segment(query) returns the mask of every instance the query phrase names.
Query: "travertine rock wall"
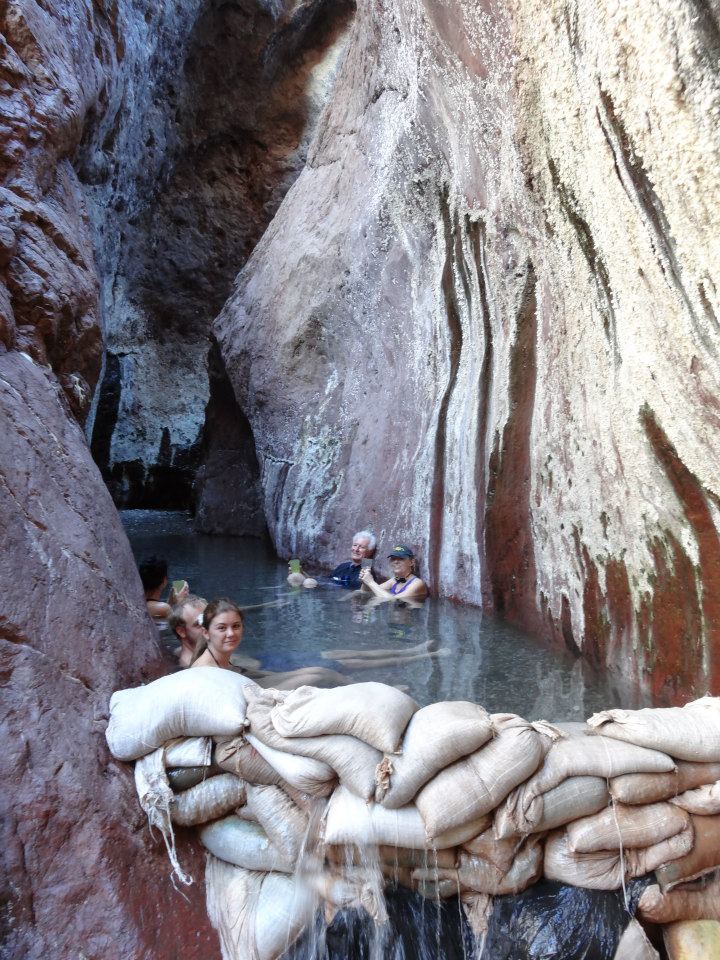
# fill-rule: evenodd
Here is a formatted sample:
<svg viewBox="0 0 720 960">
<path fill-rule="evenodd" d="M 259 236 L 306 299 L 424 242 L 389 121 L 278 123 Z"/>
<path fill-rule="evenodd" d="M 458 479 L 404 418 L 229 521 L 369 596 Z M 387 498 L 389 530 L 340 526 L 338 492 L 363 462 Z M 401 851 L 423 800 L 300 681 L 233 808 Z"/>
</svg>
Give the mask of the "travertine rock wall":
<svg viewBox="0 0 720 960">
<path fill-rule="evenodd" d="M 717 221 L 719 216 L 717 22 L 713 7 L 688 0 L 654 3 L 513 0 L 510 4 L 397 0 L 382 7 L 361 3 L 340 75 L 302 172 L 246 266 L 215 327 L 229 373 L 256 439 L 268 523 L 281 554 L 314 556 L 329 563 L 354 529 L 371 522 L 384 539 L 414 542 L 436 591 L 485 605 L 544 636 L 553 636 L 666 701 L 720 684 L 717 395 L 718 373 Z"/>
</svg>

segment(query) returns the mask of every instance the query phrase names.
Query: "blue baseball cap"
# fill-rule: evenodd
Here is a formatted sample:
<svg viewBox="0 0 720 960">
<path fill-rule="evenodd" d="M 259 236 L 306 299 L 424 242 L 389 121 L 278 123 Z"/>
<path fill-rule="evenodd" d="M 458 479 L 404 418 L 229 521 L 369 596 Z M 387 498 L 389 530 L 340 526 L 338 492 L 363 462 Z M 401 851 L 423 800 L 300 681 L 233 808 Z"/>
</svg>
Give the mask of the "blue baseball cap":
<svg viewBox="0 0 720 960">
<path fill-rule="evenodd" d="M 399 558 L 406 558 L 411 559 L 415 556 L 413 551 L 408 547 L 404 545 L 395 545 L 388 557 L 388 559 Z"/>
</svg>

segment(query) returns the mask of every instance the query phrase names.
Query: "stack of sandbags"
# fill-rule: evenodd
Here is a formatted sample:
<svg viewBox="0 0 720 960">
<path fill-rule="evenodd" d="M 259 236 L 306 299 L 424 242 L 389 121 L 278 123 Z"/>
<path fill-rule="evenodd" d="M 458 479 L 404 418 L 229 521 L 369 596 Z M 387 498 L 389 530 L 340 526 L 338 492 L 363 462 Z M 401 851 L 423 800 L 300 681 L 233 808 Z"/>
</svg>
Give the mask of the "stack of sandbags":
<svg viewBox="0 0 720 960">
<path fill-rule="evenodd" d="M 509 796 L 496 816 L 496 831 L 499 837 L 528 834 L 548 830 L 599 811 L 606 806 L 608 798 L 607 780 L 628 773 L 663 773 L 676 769 L 672 757 L 658 751 L 602 736 L 590 736 L 583 732 L 559 739 L 551 747 L 540 769 Z"/>
<path fill-rule="evenodd" d="M 544 873 L 547 878 L 593 889 L 610 890 L 621 888 L 630 878 L 643 876 L 668 862 L 684 856 L 693 848 L 694 836 L 689 814 L 668 803 L 647 806 L 627 807 L 616 805 L 594 815 L 574 821 L 564 829 L 551 834 L 546 843 Z"/>
<path fill-rule="evenodd" d="M 543 722 L 530 723 L 513 714 L 492 714 L 465 700 L 422 707 L 397 689 L 376 683 L 355 684 L 332 690 L 303 687 L 291 692 L 266 690 L 229 671 L 206 668 L 176 674 L 143 688 L 113 695 L 107 739 L 115 756 L 135 760 L 138 795 L 152 825 L 161 828 L 178 878 L 189 883 L 175 857 L 172 825 L 196 825 L 209 855 L 207 908 L 220 933 L 225 960 L 249 957 L 276 960 L 323 904 L 328 918 L 339 908 L 355 905 L 382 921 L 384 882 L 401 883 L 435 899 L 458 894 L 474 929 L 482 931 L 494 897 L 522 892 L 541 877 L 604 891 L 620 888 L 630 879 L 657 870 L 659 889 L 644 905 L 648 916 L 707 910 L 708 893 L 687 886 L 720 866 L 720 704 L 710 697 L 675 710 L 608 711 L 564 730 Z M 628 933 L 625 953 L 643 940 L 637 930 Z"/>
</svg>

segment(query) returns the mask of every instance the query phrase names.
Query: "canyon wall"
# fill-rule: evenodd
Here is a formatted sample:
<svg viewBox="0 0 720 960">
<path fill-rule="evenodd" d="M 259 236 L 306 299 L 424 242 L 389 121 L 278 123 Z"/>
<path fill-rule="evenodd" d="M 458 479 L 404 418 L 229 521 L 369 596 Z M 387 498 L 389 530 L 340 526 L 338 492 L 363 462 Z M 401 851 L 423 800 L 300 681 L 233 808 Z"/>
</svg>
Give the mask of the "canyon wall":
<svg viewBox="0 0 720 960">
<path fill-rule="evenodd" d="M 185 509 L 195 503 L 194 474 L 216 438 L 202 437 L 208 403 L 210 420 L 227 393 L 221 387 L 211 396 L 211 381 L 217 384 L 221 366 L 208 375 L 211 322 L 230 292 L 234 278 L 303 165 L 310 131 L 328 92 L 352 7 L 351 0 L 274 3 L 209 0 L 175 0 L 164 4 L 127 5 L 115 12 L 113 26 L 124 48 L 112 47 L 106 60 L 103 89 L 86 124 L 75 163 L 88 200 L 97 260 L 106 349 L 104 373 L 91 424 L 93 453 L 118 505 Z M 198 521 L 204 530 L 262 533 L 258 495 L 246 509 L 258 478 L 255 473 L 242 498 L 218 517 L 212 509 L 216 471 L 211 463 L 204 472 Z M 245 477 L 255 465 L 251 431 L 245 422 L 242 441 L 223 446 L 221 460 Z M 233 401 L 225 416 L 238 424 L 243 418 Z"/>
<path fill-rule="evenodd" d="M 689 0 L 664 3 L 513 0 L 512 4 L 398 0 L 381 6 L 361 3 L 332 99 L 322 117 L 304 168 L 248 262 L 215 326 L 228 372 L 255 435 L 266 516 L 279 552 L 334 562 L 353 530 L 371 523 L 386 546 L 398 541 L 415 543 L 436 592 L 483 605 L 652 691 L 658 703 L 720 687 L 720 542 L 718 538 L 718 219 L 720 212 L 718 26 L 713 6 Z"/>
</svg>

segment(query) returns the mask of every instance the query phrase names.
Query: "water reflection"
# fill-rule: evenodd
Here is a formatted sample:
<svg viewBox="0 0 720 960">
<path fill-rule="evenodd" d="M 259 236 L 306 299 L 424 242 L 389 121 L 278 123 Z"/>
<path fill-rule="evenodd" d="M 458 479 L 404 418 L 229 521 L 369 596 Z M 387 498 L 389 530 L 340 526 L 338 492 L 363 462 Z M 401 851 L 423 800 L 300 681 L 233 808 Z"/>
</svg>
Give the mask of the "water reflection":
<svg viewBox="0 0 720 960">
<path fill-rule="evenodd" d="M 268 546 L 259 540 L 194 534 L 188 515 L 145 511 L 125 511 L 122 517 L 137 559 L 155 553 L 167 557 L 171 578 L 187 578 L 193 592 L 208 597 L 228 595 L 247 609 L 245 637 L 240 654 L 258 659 L 266 670 L 286 671 L 305 666 L 329 667 L 356 681 L 376 680 L 403 687 L 423 705 L 439 700 L 472 700 L 492 712 L 517 712 L 528 719 L 579 720 L 600 709 L 621 705 L 620 697 L 606 677 L 599 677 L 565 651 L 548 650 L 512 626 L 490 618 L 477 609 L 433 599 L 417 608 L 400 602 L 379 603 L 340 589 L 292 590 L 286 583 L 287 566 L 273 555 Z M 624 700 L 623 706 L 644 706 Z"/>
</svg>

